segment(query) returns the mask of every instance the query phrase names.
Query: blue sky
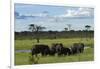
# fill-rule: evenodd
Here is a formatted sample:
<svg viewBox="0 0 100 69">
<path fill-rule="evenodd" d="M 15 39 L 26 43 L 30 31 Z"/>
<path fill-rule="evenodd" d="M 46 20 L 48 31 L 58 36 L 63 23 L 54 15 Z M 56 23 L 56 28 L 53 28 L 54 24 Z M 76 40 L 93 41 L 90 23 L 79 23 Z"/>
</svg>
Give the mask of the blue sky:
<svg viewBox="0 0 100 69">
<path fill-rule="evenodd" d="M 15 17 L 15 31 L 28 31 L 29 24 L 34 24 L 44 26 L 47 28 L 44 30 L 53 30 L 60 31 L 64 30 L 65 27 L 68 27 L 67 24 L 71 24 L 71 29 L 78 30 L 83 30 L 85 25 L 90 25 L 92 30 L 94 26 L 94 10 L 93 8 L 83 7 L 79 7 L 63 6 L 55 6 L 45 5 L 29 4 L 17 4 L 19 3 L 15 4 L 15 11 L 14 9 Z"/>
</svg>

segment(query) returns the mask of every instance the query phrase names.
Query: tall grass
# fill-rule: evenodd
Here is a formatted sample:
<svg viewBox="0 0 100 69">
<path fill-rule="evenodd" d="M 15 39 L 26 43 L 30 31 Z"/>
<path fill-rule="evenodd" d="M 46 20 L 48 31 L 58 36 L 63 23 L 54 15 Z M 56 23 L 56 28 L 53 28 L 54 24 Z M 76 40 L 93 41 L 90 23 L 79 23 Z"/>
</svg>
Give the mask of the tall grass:
<svg viewBox="0 0 100 69">
<path fill-rule="evenodd" d="M 15 50 L 22 50 L 27 49 L 31 49 L 33 45 L 34 46 L 36 44 L 46 44 L 50 46 L 51 46 L 52 43 L 62 43 L 65 45 L 63 46 L 69 47 L 73 45 L 73 43 L 80 42 L 84 43 L 86 47 L 87 46 L 94 46 L 94 39 L 93 38 L 88 40 L 87 42 L 86 39 L 88 38 L 81 38 L 83 39 L 77 38 L 66 38 L 68 39 L 62 38 L 58 38 L 60 39 L 42 39 L 41 38 L 40 43 L 36 43 L 38 42 L 34 39 L 32 40 L 15 40 Z"/>
</svg>

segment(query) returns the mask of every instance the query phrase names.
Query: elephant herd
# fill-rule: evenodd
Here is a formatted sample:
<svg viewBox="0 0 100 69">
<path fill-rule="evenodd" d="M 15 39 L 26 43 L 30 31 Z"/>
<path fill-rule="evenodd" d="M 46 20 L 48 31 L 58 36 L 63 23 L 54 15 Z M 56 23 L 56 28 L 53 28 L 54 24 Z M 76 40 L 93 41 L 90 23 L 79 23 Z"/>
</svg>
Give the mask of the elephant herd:
<svg viewBox="0 0 100 69">
<path fill-rule="evenodd" d="M 66 47 L 61 43 L 55 43 L 50 46 L 44 44 L 40 44 L 34 45 L 35 46 L 31 49 L 31 53 L 33 57 L 35 55 L 36 57 L 39 53 L 40 54 L 43 56 L 52 55 L 50 56 L 55 56 L 56 53 L 58 56 L 65 55 L 69 55 L 67 56 L 72 55 L 79 53 L 83 53 L 84 49 L 84 43 L 73 43 L 73 44 L 70 48 Z"/>
</svg>

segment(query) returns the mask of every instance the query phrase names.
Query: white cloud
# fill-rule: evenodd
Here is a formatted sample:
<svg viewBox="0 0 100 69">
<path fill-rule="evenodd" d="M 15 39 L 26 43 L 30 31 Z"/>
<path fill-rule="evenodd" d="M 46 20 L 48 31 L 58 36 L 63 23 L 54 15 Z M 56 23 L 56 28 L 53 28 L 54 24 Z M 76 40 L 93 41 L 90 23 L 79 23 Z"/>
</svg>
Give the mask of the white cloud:
<svg viewBox="0 0 100 69">
<path fill-rule="evenodd" d="M 81 16 L 90 16 L 94 13 L 92 13 L 93 10 L 89 8 L 79 8 L 76 15 Z"/>
<path fill-rule="evenodd" d="M 74 16 L 74 12 L 76 11 L 72 10 L 67 10 L 67 13 L 62 15 L 57 16 L 60 17 L 73 17 Z"/>
<path fill-rule="evenodd" d="M 93 9 L 89 8 L 78 8 L 77 10 L 73 9 L 67 9 L 65 14 L 60 15 L 57 17 L 91 17 L 93 14 Z"/>
</svg>

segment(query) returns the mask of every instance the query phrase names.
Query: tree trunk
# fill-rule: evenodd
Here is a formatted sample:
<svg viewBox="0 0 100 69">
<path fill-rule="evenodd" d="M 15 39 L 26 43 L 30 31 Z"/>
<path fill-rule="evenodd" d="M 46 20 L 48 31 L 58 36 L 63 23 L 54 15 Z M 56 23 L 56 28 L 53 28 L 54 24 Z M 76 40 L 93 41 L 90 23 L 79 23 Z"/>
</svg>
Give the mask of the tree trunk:
<svg viewBox="0 0 100 69">
<path fill-rule="evenodd" d="M 40 38 L 38 30 L 36 33 L 37 37 L 36 35 L 36 38 L 38 44 L 40 42 Z"/>
<path fill-rule="evenodd" d="M 39 37 L 38 39 L 37 37 L 37 43 L 41 42 L 40 41 Z"/>
</svg>

